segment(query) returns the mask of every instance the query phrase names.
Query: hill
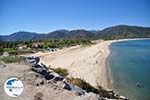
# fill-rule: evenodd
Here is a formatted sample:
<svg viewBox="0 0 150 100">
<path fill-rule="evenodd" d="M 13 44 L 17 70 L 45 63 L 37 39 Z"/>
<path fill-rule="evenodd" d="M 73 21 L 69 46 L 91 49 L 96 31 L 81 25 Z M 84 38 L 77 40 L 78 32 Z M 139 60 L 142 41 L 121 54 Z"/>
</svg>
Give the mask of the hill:
<svg viewBox="0 0 150 100">
<path fill-rule="evenodd" d="M 31 32 L 19 31 L 20 32 L 16 32 L 12 34 L 5 36 L 0 36 L 0 40 L 1 39 L 5 41 L 24 41 L 33 40 L 37 40 L 44 39 L 45 38 L 45 34 L 39 34 Z"/>
<path fill-rule="evenodd" d="M 97 34 L 99 38 L 108 39 L 117 39 L 132 38 L 150 38 L 150 27 L 143 27 L 133 26 L 121 25 L 117 25 L 119 26 L 115 26 L 107 28 L 101 31 L 98 31 Z"/>
<path fill-rule="evenodd" d="M 84 30 L 74 30 L 70 31 L 66 30 L 58 30 L 45 34 L 41 34 L 30 32 L 21 31 L 5 36 L 0 36 L 0 39 L 6 41 L 22 41 L 35 40 L 52 39 L 99 39 L 97 38 L 106 39 L 116 39 L 133 38 L 150 38 L 150 27 L 142 27 L 136 26 L 120 25 L 116 25 L 118 26 L 109 27 L 99 31 L 94 30 L 90 31 Z"/>
</svg>

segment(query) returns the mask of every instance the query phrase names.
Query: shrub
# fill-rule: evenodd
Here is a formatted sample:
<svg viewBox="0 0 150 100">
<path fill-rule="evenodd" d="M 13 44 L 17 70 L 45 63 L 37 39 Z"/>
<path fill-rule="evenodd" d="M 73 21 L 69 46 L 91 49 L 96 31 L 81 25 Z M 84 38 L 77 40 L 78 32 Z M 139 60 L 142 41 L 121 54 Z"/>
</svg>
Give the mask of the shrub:
<svg viewBox="0 0 150 100">
<path fill-rule="evenodd" d="M 61 68 L 49 68 L 51 69 L 55 72 L 64 77 L 65 77 L 69 74 L 67 69 Z"/>
<path fill-rule="evenodd" d="M 104 89 L 100 86 L 94 87 L 92 86 L 88 83 L 82 79 L 78 78 L 67 78 L 68 81 L 72 84 L 78 86 L 83 89 L 87 91 L 88 92 L 92 92 L 104 97 L 111 98 L 116 98 L 114 97 L 113 97 L 109 94 L 110 92 Z"/>
<path fill-rule="evenodd" d="M 19 55 L 22 54 L 34 53 L 34 51 L 32 50 L 19 50 L 18 53 Z"/>
<path fill-rule="evenodd" d="M 4 51 L 8 52 L 10 55 L 17 55 L 18 53 L 16 49 L 12 48 L 4 48 Z"/>
<path fill-rule="evenodd" d="M 7 56 L 0 59 L 6 63 L 10 63 L 17 62 L 19 58 L 18 56 Z"/>
<path fill-rule="evenodd" d="M 0 47 L 0 55 L 2 55 L 4 51 L 2 47 Z"/>
<path fill-rule="evenodd" d="M 68 81 L 74 85 L 78 86 L 87 91 L 88 92 L 93 92 L 98 94 L 98 89 L 97 89 L 94 87 L 90 85 L 90 84 L 83 80 L 79 78 L 67 78 Z"/>
</svg>

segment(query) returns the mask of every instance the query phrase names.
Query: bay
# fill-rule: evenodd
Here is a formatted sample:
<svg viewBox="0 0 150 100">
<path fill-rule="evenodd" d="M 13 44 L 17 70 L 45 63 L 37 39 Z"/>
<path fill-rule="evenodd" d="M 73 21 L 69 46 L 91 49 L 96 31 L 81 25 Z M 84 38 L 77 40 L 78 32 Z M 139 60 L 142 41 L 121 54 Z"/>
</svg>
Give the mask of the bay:
<svg viewBox="0 0 150 100">
<path fill-rule="evenodd" d="M 108 60 L 109 68 L 110 66 L 113 82 L 112 86 L 114 90 L 120 94 L 125 96 L 129 98 L 131 100 L 150 100 L 150 39 L 146 39 L 144 40 L 133 40 L 125 41 L 115 42 L 110 45 L 111 53 Z M 137 87 L 136 84 L 139 83 L 144 87 Z"/>
</svg>

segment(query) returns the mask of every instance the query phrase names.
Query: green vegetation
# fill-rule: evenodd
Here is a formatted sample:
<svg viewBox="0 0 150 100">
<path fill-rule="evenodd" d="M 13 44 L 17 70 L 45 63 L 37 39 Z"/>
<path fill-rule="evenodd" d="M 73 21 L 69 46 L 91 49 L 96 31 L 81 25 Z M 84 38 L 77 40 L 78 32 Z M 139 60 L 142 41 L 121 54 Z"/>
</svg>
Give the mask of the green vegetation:
<svg viewBox="0 0 150 100">
<path fill-rule="evenodd" d="M 17 44 L 18 46 L 19 42 L 10 42 L 0 41 L 0 52 L 7 52 L 11 55 L 16 55 L 17 53 Z"/>
<path fill-rule="evenodd" d="M 71 40 L 63 39 L 61 40 L 52 40 L 44 41 L 43 49 L 44 48 L 49 48 L 47 47 L 52 48 L 60 48 L 60 49 L 64 47 L 76 46 L 77 45 L 88 45 L 93 43 L 89 40 L 77 39 L 72 40 L 70 39 Z"/>
<path fill-rule="evenodd" d="M 11 55 L 17 55 L 22 54 L 33 53 L 35 51 L 31 50 L 21 50 L 10 48 L 4 48 L 3 51 L 7 52 Z"/>
<path fill-rule="evenodd" d="M 62 76 L 66 77 L 68 81 L 72 84 L 80 87 L 88 92 L 93 92 L 97 94 L 102 95 L 106 97 L 109 97 L 107 95 L 107 91 L 105 90 L 100 86 L 99 86 L 96 88 L 90 85 L 90 84 L 83 80 L 79 78 L 67 78 L 66 76 L 69 74 L 67 69 L 61 68 L 49 68 L 52 70 Z"/>
<path fill-rule="evenodd" d="M 80 87 L 88 92 L 93 92 L 97 94 L 101 95 L 105 97 L 109 97 L 108 92 L 109 91 L 107 91 L 100 86 L 97 86 L 97 88 L 94 87 L 90 85 L 90 84 L 83 80 L 79 78 L 67 78 L 66 76 L 69 74 L 67 69 L 59 68 L 49 68 L 52 70 L 62 76 L 66 77 L 68 81 L 72 84 Z"/>
<path fill-rule="evenodd" d="M 0 59 L 0 60 L 4 61 L 6 63 L 11 63 L 16 62 L 20 59 L 19 58 L 18 56 L 7 56 Z"/>
<path fill-rule="evenodd" d="M 100 86 L 97 86 L 96 88 L 92 86 L 88 83 L 82 79 L 78 78 L 67 78 L 68 81 L 72 84 L 80 87 L 88 92 L 92 92 L 104 97 L 111 98 L 116 98 L 108 93 L 110 92 L 104 89 Z"/>
<path fill-rule="evenodd" d="M 113 40 L 112 37 L 106 36 L 102 38 L 105 40 Z"/>
<path fill-rule="evenodd" d="M 110 27 L 103 30 L 98 33 L 98 37 L 105 40 L 110 40 L 119 39 L 134 38 L 150 38 L 150 28 L 148 27 L 141 27 L 133 26 L 121 25 L 117 25 L 119 26 Z"/>
<path fill-rule="evenodd" d="M 45 49 L 53 51 L 57 50 L 55 49 L 57 48 L 62 49 L 63 47 L 67 47 L 79 45 L 83 45 L 84 46 L 92 44 L 93 43 L 89 40 L 81 39 L 64 39 L 56 40 L 50 39 L 52 40 L 41 40 L 31 41 L 15 42 L 9 42 L 1 41 L 0 39 L 0 54 L 4 53 L 2 52 L 7 52 L 11 55 L 17 55 L 21 54 L 32 53 L 36 51 L 44 51 Z"/>
<path fill-rule="evenodd" d="M 21 54 L 34 53 L 34 51 L 32 50 L 17 50 L 17 54 L 20 55 Z"/>
<path fill-rule="evenodd" d="M 95 88 L 85 81 L 79 78 L 67 78 L 68 81 L 74 85 L 78 86 L 87 91 L 87 92 L 91 92 L 98 93 L 98 89 Z"/>
<path fill-rule="evenodd" d="M 1 46 L 0 48 L 0 55 L 2 55 L 4 51 L 4 50 Z"/>
<path fill-rule="evenodd" d="M 8 41 L 12 41 L 10 42 L 17 41 L 25 41 L 22 43 L 28 46 L 28 47 L 32 47 L 33 40 L 34 41 L 40 40 L 42 41 L 53 40 L 51 41 L 60 40 L 67 40 L 71 41 L 81 40 L 86 40 L 84 39 L 91 40 L 102 39 L 106 40 L 115 39 L 135 38 L 150 38 L 150 27 L 143 27 L 135 26 L 121 25 L 117 25 L 115 26 L 109 27 L 102 30 L 89 31 L 87 30 L 74 30 L 70 31 L 66 30 L 59 30 L 51 32 L 47 34 L 40 34 L 29 32 L 20 31 L 10 35 L 6 36 L 0 36 L 0 43 L 3 40 Z M 7 43 L 6 45 L 10 45 L 8 47 L 12 48 L 15 44 L 17 42 L 15 42 L 12 44 Z M 53 45 L 50 43 L 51 46 L 54 47 L 57 45 Z"/>
<path fill-rule="evenodd" d="M 17 55 L 17 49 L 15 48 L 4 48 L 4 51 L 7 52 L 11 55 Z"/>
<path fill-rule="evenodd" d="M 65 77 L 69 74 L 67 69 L 59 68 L 49 68 L 51 69 L 55 72 L 64 77 Z"/>
<path fill-rule="evenodd" d="M 11 42 L 1 41 L 0 39 L 0 47 L 7 48 L 16 49 L 16 46 L 21 42 Z"/>
</svg>

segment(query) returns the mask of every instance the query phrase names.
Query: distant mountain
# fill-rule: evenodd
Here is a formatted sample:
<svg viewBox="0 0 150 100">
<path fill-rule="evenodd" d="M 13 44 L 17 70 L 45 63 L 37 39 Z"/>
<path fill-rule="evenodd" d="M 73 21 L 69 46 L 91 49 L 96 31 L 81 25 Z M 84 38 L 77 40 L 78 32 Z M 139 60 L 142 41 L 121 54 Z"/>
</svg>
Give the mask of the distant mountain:
<svg viewBox="0 0 150 100">
<path fill-rule="evenodd" d="M 88 30 L 91 32 L 95 34 L 97 33 L 97 30 Z"/>
<path fill-rule="evenodd" d="M 144 27 L 132 26 L 122 25 L 118 25 L 116 26 L 111 27 L 107 28 L 103 29 L 105 30 L 99 31 L 98 30 L 97 34 L 99 38 L 112 39 L 117 39 L 132 38 L 150 38 L 150 27 Z"/>
<path fill-rule="evenodd" d="M 58 31 L 54 31 L 47 34 L 46 39 L 65 39 L 69 33 L 69 31 L 67 30 L 56 30 Z"/>
<path fill-rule="evenodd" d="M 4 36 L 0 36 L 1 39 L 5 41 L 24 41 L 33 40 L 37 40 L 44 39 L 45 38 L 45 34 L 39 34 L 30 32 L 20 31 L 15 33 L 14 33 L 10 35 Z"/>
<path fill-rule="evenodd" d="M 10 35 L 4 36 L 0 36 L 0 39 L 6 41 L 22 41 L 35 40 L 52 39 L 96 39 L 100 38 L 105 39 L 115 39 L 132 38 L 150 38 L 150 27 L 143 27 L 133 26 L 121 25 L 117 25 L 112 27 L 106 28 L 100 31 L 92 30 L 93 31 L 81 30 L 74 30 L 70 31 L 66 30 L 58 30 L 51 32 L 47 34 L 39 34 L 31 32 L 20 31 L 12 34 Z"/>
<path fill-rule="evenodd" d="M 83 30 L 84 29 L 80 30 L 74 30 L 70 31 L 70 32 L 67 37 L 69 40 L 69 38 L 72 39 L 91 39 L 95 38 L 95 34 L 89 31 Z"/>
</svg>

